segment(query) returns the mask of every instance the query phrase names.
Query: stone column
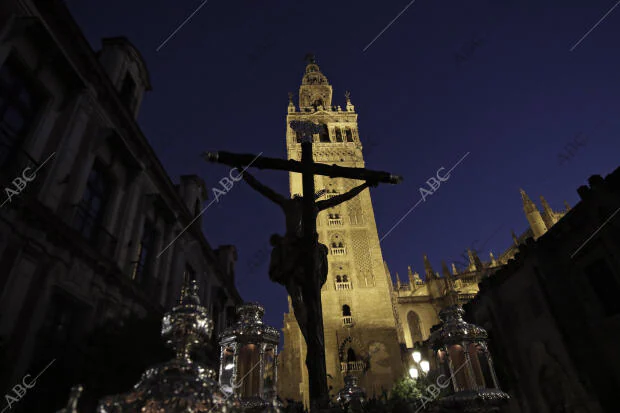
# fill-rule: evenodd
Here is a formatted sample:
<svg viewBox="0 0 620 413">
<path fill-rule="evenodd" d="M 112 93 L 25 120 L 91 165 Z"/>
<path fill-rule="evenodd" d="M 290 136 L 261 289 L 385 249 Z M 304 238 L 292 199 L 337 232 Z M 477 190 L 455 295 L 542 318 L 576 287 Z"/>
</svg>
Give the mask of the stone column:
<svg viewBox="0 0 620 413">
<path fill-rule="evenodd" d="M 118 254 L 118 261 L 121 268 L 127 268 L 130 258 L 130 252 L 134 250 L 135 245 L 129 246 L 127 245 L 132 241 L 131 236 L 137 232 L 137 218 L 139 201 L 142 194 L 142 185 L 145 176 L 143 169 L 135 172 L 129 179 L 129 183 L 127 193 L 128 194 L 126 203 L 127 207 L 127 212 L 120 227 L 124 229 L 119 236 L 119 242 L 120 246 Z"/>
<path fill-rule="evenodd" d="M 67 209 L 61 212 L 66 220 L 71 223 L 76 210 L 75 207 L 81 200 L 87 183 L 88 176 L 94 163 L 95 154 L 91 152 L 81 159 L 77 158 L 80 162 L 75 162 L 73 171 L 71 174 L 72 178 L 70 186 L 66 191 Z"/>
<path fill-rule="evenodd" d="M 160 303 L 165 306 L 166 304 L 166 295 L 170 280 L 173 273 L 173 260 L 174 256 L 171 251 L 174 251 L 174 244 L 170 245 L 173 241 L 175 236 L 175 224 L 166 225 L 165 243 L 164 247 L 169 249 L 157 258 L 161 251 L 155 251 L 155 262 L 161 262 L 163 270 L 162 277 L 162 289 L 160 297 Z M 206 306 L 208 301 L 203 301 Z"/>
<path fill-rule="evenodd" d="M 127 262 L 127 272 L 130 278 L 133 276 L 133 273 L 136 263 L 139 259 L 138 253 L 140 248 L 141 241 L 143 234 L 146 217 L 145 213 L 139 214 L 137 213 L 134 217 L 134 224 L 132 234 L 134 236 L 132 240 L 132 246 L 127 248 L 128 254 L 126 262 Z M 150 262 L 145 265 L 150 265 Z"/>
<path fill-rule="evenodd" d="M 174 258 L 170 274 L 167 295 L 167 306 L 173 305 L 174 301 L 178 294 L 182 282 L 182 278 L 184 271 L 185 254 L 184 247 L 185 240 L 181 235 L 170 248 L 174 248 Z M 215 330 L 212 334 L 216 334 Z"/>
<path fill-rule="evenodd" d="M 46 177 L 42 183 L 38 198 L 45 204 L 53 210 L 57 209 L 63 197 L 65 196 L 69 189 L 68 182 L 64 179 L 69 177 L 76 160 L 79 156 L 79 150 L 87 127 L 91 117 L 90 112 L 92 108 L 90 108 L 92 97 L 88 91 L 83 91 L 75 96 L 74 104 L 65 109 L 69 116 L 65 129 L 65 133 L 58 146 L 55 155 L 44 167 L 47 171 L 42 171 Z M 45 161 L 53 152 L 41 159 L 41 162 Z"/>
<path fill-rule="evenodd" d="M 154 226 L 156 227 L 155 233 L 156 237 L 153 241 L 153 251 L 155 256 L 164 248 L 165 234 L 165 224 L 161 217 L 155 216 Z M 155 280 L 162 278 L 160 274 L 163 273 L 160 265 L 158 265 L 158 260 L 154 260 L 151 264 L 150 272 L 150 276 Z"/>
</svg>

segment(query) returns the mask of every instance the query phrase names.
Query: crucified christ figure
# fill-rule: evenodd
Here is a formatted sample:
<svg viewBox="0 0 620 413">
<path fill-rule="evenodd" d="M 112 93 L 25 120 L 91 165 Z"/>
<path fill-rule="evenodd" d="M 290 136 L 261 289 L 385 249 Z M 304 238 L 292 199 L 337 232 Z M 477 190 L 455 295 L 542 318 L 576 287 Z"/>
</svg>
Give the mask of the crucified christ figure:
<svg viewBox="0 0 620 413">
<path fill-rule="evenodd" d="M 295 315 L 303 336 L 307 340 L 310 332 L 308 329 L 314 327 L 307 324 L 307 311 L 321 311 L 320 307 L 316 308 L 313 300 L 304 299 L 306 287 L 315 288 L 319 291 L 326 281 L 328 272 L 327 255 L 328 248 L 324 245 L 318 242 L 318 234 L 315 233 L 316 246 L 315 250 L 315 273 L 308 276 L 304 273 L 303 253 L 310 253 L 303 250 L 303 228 L 302 224 L 303 212 L 303 197 L 297 194 L 292 198 L 287 198 L 261 183 L 253 176 L 244 170 L 243 178 L 252 188 L 281 207 L 285 215 L 286 229 L 285 235 L 273 234 L 269 240 L 273 247 L 269 270 L 269 276 L 271 280 L 284 286 L 291 298 Z M 375 187 L 379 182 L 367 181 L 345 193 L 326 200 L 314 202 L 314 216 L 315 220 L 320 211 L 336 206 L 351 199 L 370 186 Z"/>
</svg>

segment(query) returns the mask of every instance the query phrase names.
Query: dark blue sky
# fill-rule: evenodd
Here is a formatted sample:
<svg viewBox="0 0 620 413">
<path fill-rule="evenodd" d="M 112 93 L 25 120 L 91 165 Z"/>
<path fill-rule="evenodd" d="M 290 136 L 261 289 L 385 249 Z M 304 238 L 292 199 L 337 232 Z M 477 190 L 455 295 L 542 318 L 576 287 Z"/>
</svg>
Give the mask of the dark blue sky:
<svg viewBox="0 0 620 413">
<path fill-rule="evenodd" d="M 371 189 L 380 238 L 420 199 L 419 188 L 442 166 L 448 169 L 469 152 L 444 184 L 394 229 L 382 242 L 383 253 L 392 273 L 399 272 L 405 279 L 407 264 L 422 272 L 422 253 L 427 253 L 437 271 L 441 260 L 458 259 L 461 251 L 477 239 L 480 243 L 492 236 L 483 250 L 485 259 L 491 249 L 497 255 L 511 244 L 510 229 L 520 233 L 527 228 L 518 188 L 523 187 L 536 203 L 542 193 L 556 210 L 567 200 L 572 206 L 579 200 L 575 189 L 593 174 L 607 175 L 620 164 L 620 7 L 612 11 L 571 53 L 570 49 L 616 4 L 615 0 L 562 1 L 416 0 L 364 53 L 363 49 L 408 5 L 408 1 L 381 2 L 338 0 L 305 3 L 247 0 L 211 0 L 157 52 L 161 43 L 202 3 L 194 0 L 80 2 L 71 0 L 67 3 L 95 50 L 100 47 L 100 38 L 124 35 L 143 52 L 154 88 L 146 98 L 138 121 L 174 182 L 183 174 L 199 174 L 211 188 L 229 171 L 225 166 L 205 163 L 199 156 L 204 150 L 225 150 L 285 157 L 285 121 L 289 91 L 297 93 L 305 65 L 304 54 L 312 52 L 334 88 L 334 104 L 344 106 L 344 92 L 348 89 L 359 116 L 360 139 L 370 149 L 366 157 L 367 167 L 404 175 L 404 184 Z M 244 299 L 264 303 L 267 322 L 279 328 L 287 306 L 285 289 L 268 281 L 266 260 L 253 274 L 249 270 L 250 257 L 268 246 L 269 234 L 285 230 L 280 210 L 241 182 L 204 213 L 203 228 L 211 245 L 234 244 L 238 249 L 237 285 Z M 258 172 L 255 176 L 286 194 L 289 179 L 286 173 Z M 558 156 L 580 132 L 588 138 L 586 145 L 578 148 L 571 160 L 560 166 Z M 457 65 L 456 53 L 469 55 Z"/>
</svg>

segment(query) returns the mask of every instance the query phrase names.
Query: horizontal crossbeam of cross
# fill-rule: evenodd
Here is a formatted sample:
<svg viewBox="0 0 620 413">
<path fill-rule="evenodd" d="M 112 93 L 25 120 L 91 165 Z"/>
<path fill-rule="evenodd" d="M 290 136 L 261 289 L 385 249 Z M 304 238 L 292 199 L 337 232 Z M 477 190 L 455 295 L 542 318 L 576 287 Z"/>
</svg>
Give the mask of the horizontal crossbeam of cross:
<svg viewBox="0 0 620 413">
<path fill-rule="evenodd" d="M 238 154 L 221 151 L 219 152 L 205 152 L 202 156 L 206 161 L 225 164 L 231 166 L 242 166 L 252 163 L 252 167 L 260 169 L 283 170 L 299 173 L 306 171 L 306 167 L 300 161 L 263 157 L 256 159 L 256 155 L 248 154 Z M 369 170 L 362 168 L 343 167 L 336 165 L 330 165 L 319 163 L 313 163 L 311 166 L 311 172 L 315 175 L 321 175 L 333 178 L 338 177 L 351 179 L 375 181 L 381 183 L 397 184 L 402 182 L 403 178 L 397 175 L 393 175 L 387 172 Z"/>
</svg>

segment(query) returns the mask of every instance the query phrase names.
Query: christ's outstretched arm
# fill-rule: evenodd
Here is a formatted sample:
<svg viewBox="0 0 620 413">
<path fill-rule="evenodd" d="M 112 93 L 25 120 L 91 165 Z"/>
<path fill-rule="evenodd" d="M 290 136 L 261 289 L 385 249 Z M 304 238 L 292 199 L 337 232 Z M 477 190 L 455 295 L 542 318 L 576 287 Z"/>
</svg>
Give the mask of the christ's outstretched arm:
<svg viewBox="0 0 620 413">
<path fill-rule="evenodd" d="M 376 186 L 368 181 L 352 189 L 346 193 L 333 197 L 327 200 L 315 202 L 319 211 L 336 206 L 351 199 L 357 195 L 365 189 L 370 186 Z"/>
<path fill-rule="evenodd" d="M 278 205 L 283 206 L 287 199 L 270 188 L 263 184 L 259 182 L 256 178 L 246 171 L 241 172 L 245 181 L 254 189 Z M 242 170 L 244 168 L 239 168 Z"/>
</svg>

